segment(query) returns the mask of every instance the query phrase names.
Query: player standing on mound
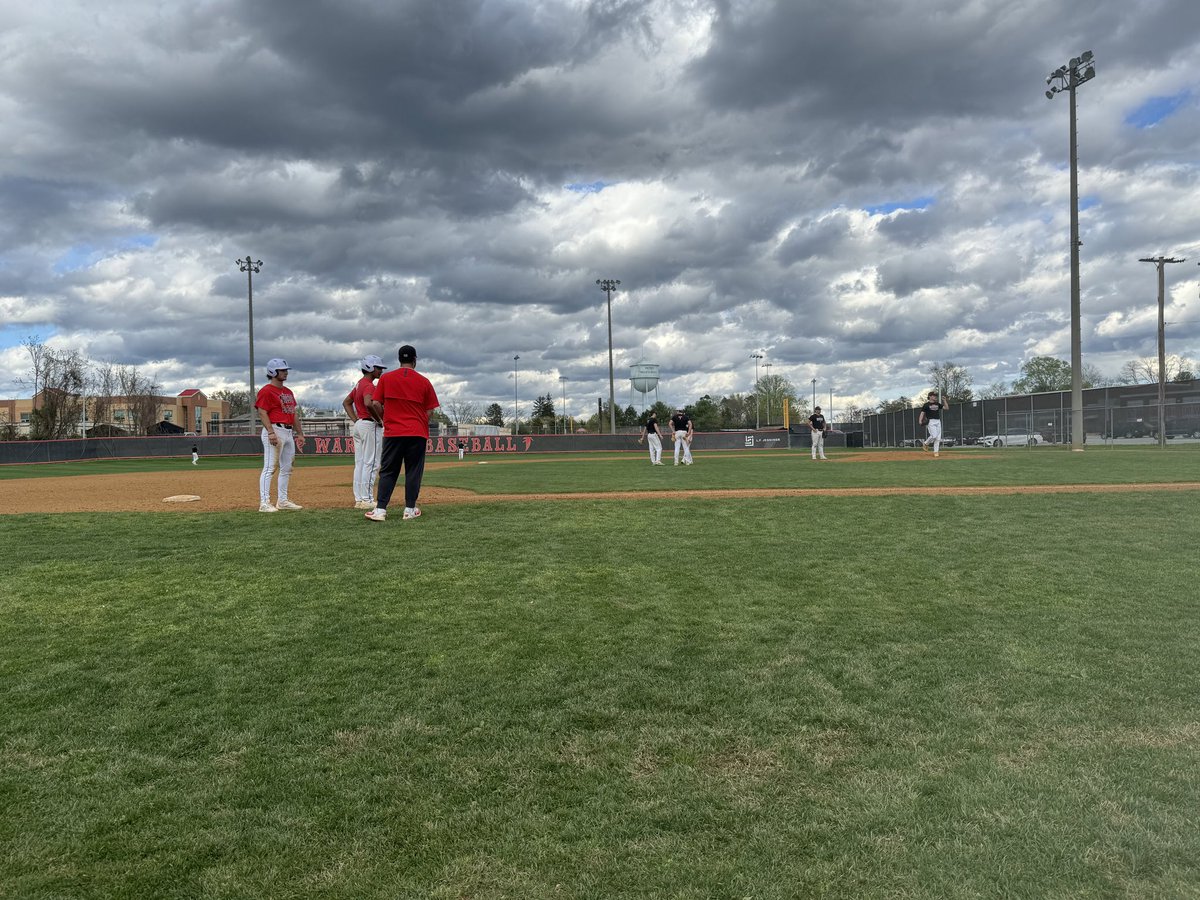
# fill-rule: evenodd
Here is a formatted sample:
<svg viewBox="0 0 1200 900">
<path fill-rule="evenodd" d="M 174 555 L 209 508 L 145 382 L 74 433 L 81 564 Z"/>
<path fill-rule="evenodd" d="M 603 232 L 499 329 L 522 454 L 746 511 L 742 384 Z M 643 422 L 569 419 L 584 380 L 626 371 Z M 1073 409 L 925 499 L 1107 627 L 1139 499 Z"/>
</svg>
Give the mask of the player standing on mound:
<svg viewBox="0 0 1200 900">
<path fill-rule="evenodd" d="M 297 444 L 303 446 L 304 437 L 300 412 L 293 393 L 284 384 L 289 374 L 289 366 L 285 359 L 273 358 L 267 362 L 266 371 L 269 380 L 258 392 L 255 405 L 262 426 L 261 434 L 264 456 L 264 464 L 260 479 L 260 512 L 272 513 L 281 510 L 298 510 L 303 508 L 288 498 L 289 483 Z M 278 465 L 277 502 L 273 506 L 270 501 L 270 485 Z"/>
<path fill-rule="evenodd" d="M 359 362 L 362 376 L 343 401 L 344 412 L 353 423 L 355 465 L 352 485 L 355 509 L 374 509 L 374 489 L 381 462 L 382 434 L 382 421 L 371 406 L 376 381 L 385 370 L 382 359 L 376 355 L 367 355 Z"/>
<path fill-rule="evenodd" d="M 414 519 L 422 515 L 417 503 L 420 490 L 429 434 L 429 414 L 440 405 L 433 387 L 427 378 L 416 371 L 417 354 L 414 347 L 405 344 L 399 350 L 399 367 L 382 375 L 376 384 L 372 404 L 375 411 L 382 419 L 384 427 L 382 458 L 375 508 L 364 515 L 366 519 L 377 522 L 386 521 L 387 508 L 402 466 L 405 474 L 405 500 L 404 519 Z"/>
<path fill-rule="evenodd" d="M 929 391 L 927 402 L 921 408 L 918 424 L 927 426 L 927 439 L 921 443 L 922 450 L 926 452 L 929 450 L 929 443 L 933 442 L 933 454 L 936 458 L 939 454 L 942 432 L 941 413 L 950 407 L 949 402 L 939 396 L 939 391 Z"/>
<path fill-rule="evenodd" d="M 674 465 L 678 466 L 681 462 L 680 458 L 682 453 L 682 465 L 692 466 L 691 442 L 694 434 L 692 421 L 682 408 L 677 408 L 671 418 L 672 429 L 674 438 Z"/>
</svg>

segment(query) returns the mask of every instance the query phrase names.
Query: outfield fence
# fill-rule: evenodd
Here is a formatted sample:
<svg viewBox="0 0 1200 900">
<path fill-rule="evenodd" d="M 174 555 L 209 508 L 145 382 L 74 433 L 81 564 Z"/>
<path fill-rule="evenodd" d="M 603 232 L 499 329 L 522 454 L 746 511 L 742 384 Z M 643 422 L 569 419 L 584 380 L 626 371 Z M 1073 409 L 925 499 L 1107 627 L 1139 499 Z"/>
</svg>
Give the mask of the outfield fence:
<svg viewBox="0 0 1200 900">
<path fill-rule="evenodd" d="M 160 436 L 0 442 L 0 464 L 52 463 L 101 459 L 178 457 L 190 461 L 192 446 L 197 447 L 201 457 L 259 455 L 263 451 L 259 435 L 243 435 Z M 473 455 L 613 451 L 646 452 L 646 446 L 637 442 L 636 434 L 596 435 L 521 434 L 517 435 L 474 435 L 461 438 L 453 435 L 434 435 L 426 445 L 430 455 L 457 455 L 459 440 L 466 441 L 466 452 Z M 809 437 L 779 429 L 757 431 L 696 433 L 692 447 L 694 451 L 807 449 L 810 445 Z M 353 455 L 354 438 L 338 434 L 314 434 L 309 432 L 300 455 L 319 456 Z M 826 446 L 845 446 L 845 435 L 830 435 Z M 673 443 L 669 439 L 664 442 L 664 454 L 671 455 Z"/>
<path fill-rule="evenodd" d="M 1084 433 L 1088 442 L 1115 442 L 1142 439 L 1157 439 L 1161 431 L 1170 440 L 1200 439 L 1200 381 L 1168 384 L 1160 410 L 1157 384 L 1088 389 L 1083 392 Z M 951 405 L 943 414 L 943 439 L 952 444 L 1008 446 L 1070 443 L 1072 423 L 1071 394 L 1065 391 L 967 401 Z M 926 437 L 926 428 L 918 424 L 919 408 L 865 416 L 863 426 L 865 446 L 886 447 L 912 446 Z"/>
</svg>

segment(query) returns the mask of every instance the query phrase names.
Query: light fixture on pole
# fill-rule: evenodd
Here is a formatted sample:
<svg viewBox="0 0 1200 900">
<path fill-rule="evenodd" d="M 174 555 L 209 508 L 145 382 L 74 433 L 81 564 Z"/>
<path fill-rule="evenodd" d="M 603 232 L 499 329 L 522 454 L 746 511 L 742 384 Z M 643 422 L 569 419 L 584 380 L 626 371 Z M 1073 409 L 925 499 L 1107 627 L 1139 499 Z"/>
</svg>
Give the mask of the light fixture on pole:
<svg viewBox="0 0 1200 900">
<path fill-rule="evenodd" d="M 564 435 L 567 434 L 567 408 L 565 394 L 565 387 L 567 380 L 566 376 L 559 375 L 559 378 L 562 389 L 562 409 L 561 413 L 563 421 L 563 431 Z"/>
<path fill-rule="evenodd" d="M 773 386 L 770 380 L 770 370 L 773 364 L 770 362 L 764 362 L 763 367 L 766 372 L 765 377 L 767 384 L 766 398 L 767 404 L 767 413 L 766 420 L 769 428 L 771 421 L 771 401 Z"/>
<path fill-rule="evenodd" d="M 1153 258 L 1142 258 L 1138 261 L 1156 264 L 1157 270 L 1158 302 L 1158 446 L 1165 448 L 1166 443 L 1165 399 L 1166 387 L 1165 352 L 1165 279 L 1164 270 L 1165 264 L 1182 263 L 1184 258 L 1165 257 L 1161 255 Z"/>
<path fill-rule="evenodd" d="M 519 355 L 514 355 L 514 406 L 513 429 L 514 435 L 519 433 L 518 394 L 518 374 L 517 363 L 520 359 Z"/>
<path fill-rule="evenodd" d="M 253 434 L 254 430 L 253 423 L 255 407 L 256 391 L 255 387 L 256 383 L 254 359 L 253 306 L 253 275 L 260 272 L 263 260 L 253 260 L 249 255 L 244 259 L 236 260 L 240 271 L 247 273 L 248 289 L 248 327 L 249 349 L 249 375 L 247 405 L 247 426 L 248 434 Z"/>
<path fill-rule="evenodd" d="M 608 279 L 597 279 L 596 284 L 606 293 L 607 307 L 608 330 L 609 372 L 609 382 L 610 390 L 609 394 L 610 408 L 610 433 L 615 434 L 616 427 L 615 416 L 615 401 L 613 355 L 611 303 L 611 295 L 621 283 L 620 280 Z"/>
<path fill-rule="evenodd" d="M 749 355 L 755 362 L 755 388 L 756 410 L 756 429 L 760 428 L 759 409 L 759 403 L 760 393 L 758 371 L 759 361 L 765 358 L 763 354 L 756 352 Z"/>
<path fill-rule="evenodd" d="M 1084 428 L 1082 402 L 1082 368 L 1081 335 L 1078 191 L 1077 133 L 1076 122 L 1076 88 L 1095 77 L 1094 54 L 1090 49 L 1050 74 L 1045 81 L 1050 88 L 1045 92 L 1048 100 L 1056 94 L 1065 91 L 1069 94 L 1070 231 L 1071 289 L 1071 345 L 1072 391 L 1071 447 L 1075 451 L 1082 451 L 1084 442 Z"/>
</svg>

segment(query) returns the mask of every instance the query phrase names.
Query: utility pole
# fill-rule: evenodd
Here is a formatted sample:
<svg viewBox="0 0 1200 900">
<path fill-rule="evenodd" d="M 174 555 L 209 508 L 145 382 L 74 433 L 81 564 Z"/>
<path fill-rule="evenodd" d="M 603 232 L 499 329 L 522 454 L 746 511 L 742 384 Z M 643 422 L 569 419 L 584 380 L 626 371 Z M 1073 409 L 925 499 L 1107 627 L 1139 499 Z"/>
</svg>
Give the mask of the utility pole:
<svg viewBox="0 0 1200 900">
<path fill-rule="evenodd" d="M 1166 444 L 1165 398 L 1166 388 L 1165 349 L 1165 277 L 1164 272 L 1165 264 L 1180 263 L 1185 262 L 1184 258 L 1165 257 L 1161 255 L 1153 258 L 1142 258 L 1138 261 L 1156 264 L 1157 271 L 1158 301 L 1158 441 L 1160 448 L 1165 448 Z"/>
<path fill-rule="evenodd" d="M 513 420 L 514 424 L 513 435 L 519 434 L 518 392 L 518 372 L 517 363 L 520 359 L 519 355 L 514 355 L 514 415 Z"/>
<path fill-rule="evenodd" d="M 615 402 L 613 356 L 611 302 L 611 295 L 621 283 L 620 280 L 606 279 L 597 279 L 596 284 L 606 293 L 607 305 L 608 333 L 609 367 L 609 383 L 610 391 L 609 395 L 610 409 L 610 433 L 615 434 L 616 429 L 615 416 Z"/>
<path fill-rule="evenodd" d="M 1045 81 L 1050 87 L 1044 94 L 1051 100 L 1055 94 L 1065 90 L 1069 94 L 1070 231 L 1071 291 L 1071 335 L 1072 403 L 1071 445 L 1072 451 L 1083 451 L 1084 427 L 1082 403 L 1082 372 L 1079 245 L 1077 132 L 1076 121 L 1076 88 L 1095 77 L 1094 54 L 1090 49 L 1050 74 Z"/>
<path fill-rule="evenodd" d="M 766 373 L 765 380 L 768 381 L 766 394 L 767 406 L 767 426 L 770 427 L 771 421 L 771 401 L 773 389 L 773 384 L 770 378 L 770 370 L 773 364 L 770 362 L 766 362 L 762 365 Z"/>
<path fill-rule="evenodd" d="M 253 260 L 249 255 L 244 259 L 235 260 L 239 266 L 240 271 L 247 273 L 248 285 L 248 326 L 249 348 L 249 374 L 247 408 L 247 424 L 248 434 L 253 435 L 254 429 L 253 421 L 255 417 L 256 382 L 254 360 L 253 305 L 253 274 L 260 272 L 262 260 Z"/>
<path fill-rule="evenodd" d="M 760 389 L 758 371 L 759 361 L 764 359 L 764 355 L 756 351 L 749 356 L 755 360 L 755 387 L 756 409 L 756 430 L 760 428 L 760 405 L 759 401 L 760 397 Z"/>
</svg>

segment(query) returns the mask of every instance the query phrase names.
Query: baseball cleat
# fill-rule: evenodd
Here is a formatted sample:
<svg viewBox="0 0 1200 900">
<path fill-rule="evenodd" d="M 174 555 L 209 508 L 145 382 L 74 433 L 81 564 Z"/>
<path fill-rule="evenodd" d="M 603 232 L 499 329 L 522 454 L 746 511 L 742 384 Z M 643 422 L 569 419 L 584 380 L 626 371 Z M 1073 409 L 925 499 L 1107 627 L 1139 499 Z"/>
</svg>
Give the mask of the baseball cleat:
<svg viewBox="0 0 1200 900">
<path fill-rule="evenodd" d="M 386 521 L 386 510 L 377 508 L 365 513 L 364 518 L 371 521 L 380 522 Z"/>
<path fill-rule="evenodd" d="M 415 507 L 411 509 L 406 509 L 403 514 L 403 519 L 414 519 L 421 516 L 421 511 L 419 507 Z"/>
<path fill-rule="evenodd" d="M 355 502 L 354 507 L 355 509 L 364 510 L 373 510 L 375 506 L 374 502 L 370 500 L 360 500 Z"/>
<path fill-rule="evenodd" d="M 276 507 L 280 510 L 300 510 L 304 508 L 302 506 L 293 502 L 288 499 L 283 500 L 278 502 Z"/>
<path fill-rule="evenodd" d="M 268 513 L 273 513 L 279 511 L 277 507 L 269 503 L 262 503 L 259 508 L 259 512 Z"/>
</svg>

